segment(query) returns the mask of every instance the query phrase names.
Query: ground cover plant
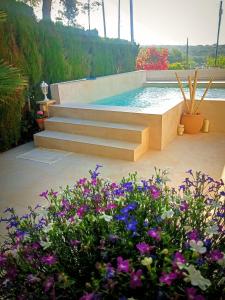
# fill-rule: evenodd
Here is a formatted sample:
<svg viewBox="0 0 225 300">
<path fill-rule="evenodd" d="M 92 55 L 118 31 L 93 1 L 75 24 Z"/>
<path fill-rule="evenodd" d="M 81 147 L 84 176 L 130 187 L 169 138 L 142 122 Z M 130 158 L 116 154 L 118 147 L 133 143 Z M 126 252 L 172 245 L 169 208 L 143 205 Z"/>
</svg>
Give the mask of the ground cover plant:
<svg viewBox="0 0 225 300">
<path fill-rule="evenodd" d="M 57 191 L 43 191 L 40 196 L 46 200 L 46 206 L 38 205 L 22 217 L 18 217 L 12 208 L 7 208 L 1 222 L 7 222 L 8 237 L 1 247 L 0 256 L 0 291 L 1 299 L 79 299 L 83 300 L 100 299 L 187 299 L 191 300 L 222 299 L 225 289 L 225 242 L 224 231 L 225 201 L 224 183 L 200 172 L 193 174 L 190 169 L 181 186 L 177 190 L 167 185 L 167 175 L 165 171 L 156 170 L 156 174 L 149 179 L 139 181 L 136 174 L 132 174 L 117 183 L 101 178 L 99 172 L 100 166 L 90 173 L 90 178 L 81 178 L 73 186 Z"/>
</svg>

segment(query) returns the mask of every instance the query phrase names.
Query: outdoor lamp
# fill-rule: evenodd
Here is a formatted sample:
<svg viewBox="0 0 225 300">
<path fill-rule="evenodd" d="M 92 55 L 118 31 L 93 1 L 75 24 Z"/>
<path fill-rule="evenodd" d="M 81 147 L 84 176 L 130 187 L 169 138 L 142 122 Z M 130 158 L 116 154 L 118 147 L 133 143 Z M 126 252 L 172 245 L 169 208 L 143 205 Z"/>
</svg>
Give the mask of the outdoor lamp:
<svg viewBox="0 0 225 300">
<path fill-rule="evenodd" d="M 48 92 L 48 84 L 47 83 L 43 81 L 40 86 L 41 87 L 42 93 L 43 93 L 45 98 L 44 99 L 46 102 L 48 100 L 47 96 Z"/>
</svg>

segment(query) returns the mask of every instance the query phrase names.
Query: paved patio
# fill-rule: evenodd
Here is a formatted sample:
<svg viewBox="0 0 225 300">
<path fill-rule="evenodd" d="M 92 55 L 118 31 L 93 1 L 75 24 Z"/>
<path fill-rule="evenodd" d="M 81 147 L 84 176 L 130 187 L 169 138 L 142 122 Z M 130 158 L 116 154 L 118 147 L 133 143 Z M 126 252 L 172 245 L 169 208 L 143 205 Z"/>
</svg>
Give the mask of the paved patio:
<svg viewBox="0 0 225 300">
<path fill-rule="evenodd" d="M 89 176 L 88 171 L 94 168 L 97 163 L 104 166 L 101 171 L 102 176 L 109 178 L 112 180 L 118 180 L 130 172 L 138 171 L 139 177 L 146 178 L 151 176 L 154 171 L 155 166 L 163 169 L 168 168 L 170 173 L 171 184 L 178 186 L 181 182 L 185 175 L 185 171 L 191 168 L 194 170 L 200 170 L 207 173 L 216 179 L 225 178 L 225 134 L 219 133 L 214 133 L 204 134 L 203 133 L 196 135 L 185 135 L 177 138 L 162 151 L 148 151 L 142 158 L 136 162 L 131 162 L 125 161 L 73 153 L 52 164 L 18 158 L 18 156 L 35 148 L 32 142 L 18 147 L 4 153 L 0 154 L 0 216 L 6 207 L 15 207 L 19 214 L 24 213 L 29 205 L 33 206 L 42 201 L 38 195 L 41 191 L 52 188 L 56 189 L 60 186 L 72 185 L 76 179 L 85 176 Z"/>
</svg>

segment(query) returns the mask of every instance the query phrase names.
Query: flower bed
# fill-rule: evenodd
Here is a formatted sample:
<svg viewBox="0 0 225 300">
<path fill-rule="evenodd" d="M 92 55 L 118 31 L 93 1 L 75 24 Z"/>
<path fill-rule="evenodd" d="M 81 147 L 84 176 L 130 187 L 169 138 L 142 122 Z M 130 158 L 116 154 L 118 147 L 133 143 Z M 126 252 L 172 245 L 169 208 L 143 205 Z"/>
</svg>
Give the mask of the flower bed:
<svg viewBox="0 0 225 300">
<path fill-rule="evenodd" d="M 10 215 L 1 221 L 7 222 L 8 238 L 2 246 L 0 254 L 0 291 L 1 299 L 80 299 L 84 300 L 101 299 L 198 299 L 222 299 L 225 288 L 225 257 L 224 218 L 225 214 L 224 191 L 224 183 L 199 172 L 193 175 L 191 169 L 178 191 L 167 186 L 167 176 L 165 171 L 156 171 L 156 175 L 148 180 L 137 181 L 137 174 L 133 174 L 119 183 L 110 182 L 99 177 L 99 166 L 97 166 L 89 179 L 83 178 L 76 182 L 74 186 L 58 192 L 46 191 L 40 195 L 46 199 L 46 207 L 38 206 L 27 214 L 19 218 L 11 208 L 5 211 Z"/>
</svg>

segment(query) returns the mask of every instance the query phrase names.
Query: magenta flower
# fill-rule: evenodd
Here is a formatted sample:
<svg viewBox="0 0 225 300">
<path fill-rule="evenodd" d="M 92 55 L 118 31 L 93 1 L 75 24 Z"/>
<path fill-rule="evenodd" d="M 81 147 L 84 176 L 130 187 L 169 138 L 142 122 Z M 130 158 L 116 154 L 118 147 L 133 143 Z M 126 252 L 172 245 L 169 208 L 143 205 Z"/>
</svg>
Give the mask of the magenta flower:
<svg viewBox="0 0 225 300">
<path fill-rule="evenodd" d="M 149 187 L 150 192 L 153 199 L 158 199 L 160 196 L 160 191 L 157 187 L 152 185 L 152 186 Z"/>
<path fill-rule="evenodd" d="M 46 292 L 47 292 L 53 287 L 54 283 L 54 278 L 51 276 L 47 278 L 43 284 L 44 290 Z"/>
<path fill-rule="evenodd" d="M 70 244 L 75 247 L 77 247 L 81 242 L 78 240 L 70 240 Z"/>
<path fill-rule="evenodd" d="M 122 257 L 118 257 L 117 260 L 117 268 L 118 272 L 127 272 L 125 273 L 129 272 L 129 260 L 123 260 L 123 258 Z"/>
<path fill-rule="evenodd" d="M 180 210 L 183 211 L 187 211 L 189 207 L 189 205 L 186 201 L 182 201 L 180 205 Z"/>
<path fill-rule="evenodd" d="M 46 255 L 48 256 L 43 256 L 41 260 L 42 262 L 43 263 L 47 265 L 53 265 L 57 263 L 57 260 L 55 256 L 53 255 Z"/>
<path fill-rule="evenodd" d="M 93 300 L 94 298 L 94 293 L 86 293 L 86 294 L 82 296 L 79 300 Z"/>
<path fill-rule="evenodd" d="M 78 208 L 77 213 L 78 217 L 81 218 L 82 218 L 84 214 L 87 210 L 87 206 L 86 205 L 82 205 Z"/>
<path fill-rule="evenodd" d="M 224 254 L 220 251 L 218 250 L 212 250 L 209 255 L 210 255 L 211 260 L 213 261 L 217 261 L 223 259 Z"/>
<path fill-rule="evenodd" d="M 117 205 L 113 203 L 109 203 L 106 208 L 106 210 L 114 209 L 117 208 Z"/>
<path fill-rule="evenodd" d="M 187 298 L 189 300 L 205 300 L 205 296 L 204 298 L 203 296 L 199 294 L 198 296 L 197 293 L 197 289 L 196 289 L 192 287 L 191 288 L 187 288 L 186 290 Z"/>
<path fill-rule="evenodd" d="M 192 240 L 197 241 L 199 237 L 199 234 L 197 230 L 193 230 L 187 233 L 188 239 Z"/>
<path fill-rule="evenodd" d="M 184 257 L 180 252 L 176 252 L 174 256 L 174 263 L 179 264 L 185 264 L 186 263 L 186 259 Z"/>
<path fill-rule="evenodd" d="M 81 178 L 77 183 L 80 185 L 84 185 L 87 181 L 87 178 Z"/>
<path fill-rule="evenodd" d="M 138 287 L 141 287 L 142 285 L 141 278 L 142 274 L 142 270 L 140 268 L 139 271 L 138 269 L 136 273 L 134 270 L 131 274 L 130 283 L 130 287 L 134 289 Z"/>
<path fill-rule="evenodd" d="M 38 196 L 43 197 L 45 197 L 43 198 L 48 199 L 48 190 L 47 190 L 43 192 Z"/>
<path fill-rule="evenodd" d="M 158 241 L 160 241 L 161 237 L 160 236 L 160 232 L 156 229 L 154 228 L 150 230 L 149 229 L 148 234 L 149 236 Z"/>
<path fill-rule="evenodd" d="M 145 254 L 150 252 L 152 247 L 147 244 L 148 243 L 142 242 L 137 244 L 136 243 L 136 247 L 140 252 L 141 254 Z"/>
<path fill-rule="evenodd" d="M 168 285 L 171 285 L 172 281 L 177 278 L 177 274 L 173 272 L 169 273 L 167 273 L 163 272 L 161 277 L 159 279 L 161 283 L 164 283 Z"/>
</svg>

